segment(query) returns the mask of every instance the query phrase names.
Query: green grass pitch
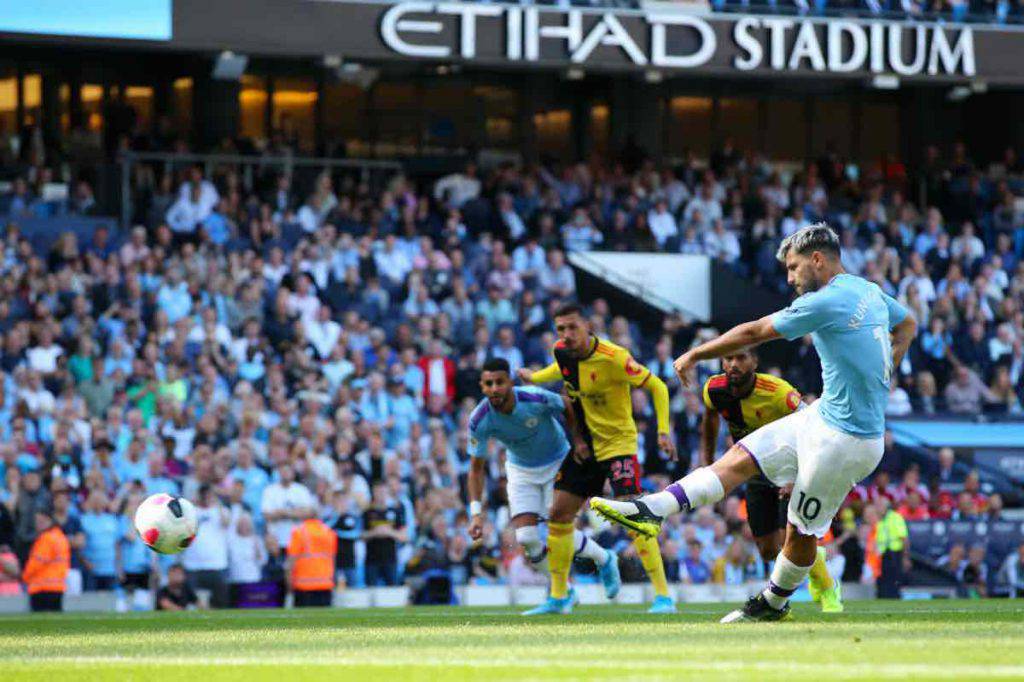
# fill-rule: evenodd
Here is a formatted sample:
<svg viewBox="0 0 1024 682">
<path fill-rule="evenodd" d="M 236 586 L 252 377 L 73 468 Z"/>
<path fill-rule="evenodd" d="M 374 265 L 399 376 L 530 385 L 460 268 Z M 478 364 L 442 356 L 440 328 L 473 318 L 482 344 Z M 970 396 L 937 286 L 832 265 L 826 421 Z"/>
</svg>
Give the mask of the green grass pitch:
<svg viewBox="0 0 1024 682">
<path fill-rule="evenodd" d="M 207 682 L 218 680 L 399 680 L 615 679 L 620 680 L 738 679 L 819 680 L 854 679 L 1024 679 L 1024 601 L 852 602 L 843 615 L 825 617 L 812 605 L 796 605 L 792 622 L 722 626 L 715 621 L 730 607 L 710 604 L 686 605 L 676 616 L 648 616 L 637 606 L 580 607 L 573 616 L 524 619 L 513 609 L 455 608 L 419 608 L 376 610 L 315 610 L 55 615 L 0 617 L 0 680 L 197 680 Z"/>
</svg>

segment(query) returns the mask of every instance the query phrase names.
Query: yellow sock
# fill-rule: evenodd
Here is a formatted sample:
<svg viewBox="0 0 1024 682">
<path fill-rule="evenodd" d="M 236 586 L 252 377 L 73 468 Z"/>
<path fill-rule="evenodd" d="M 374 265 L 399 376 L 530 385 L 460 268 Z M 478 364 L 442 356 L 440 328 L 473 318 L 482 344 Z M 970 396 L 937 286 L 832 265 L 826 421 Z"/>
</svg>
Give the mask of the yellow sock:
<svg viewBox="0 0 1024 682">
<path fill-rule="evenodd" d="M 566 597 L 568 592 L 568 579 L 574 554 L 573 535 L 574 527 L 572 523 L 560 523 L 548 522 L 548 561 L 551 580 L 550 593 L 552 597 L 560 599 Z"/>
<path fill-rule="evenodd" d="M 633 542 L 635 547 L 656 594 L 660 596 L 670 596 L 663 562 L 657 538 L 650 538 L 640 535 L 634 535 Z"/>
<path fill-rule="evenodd" d="M 828 571 L 825 561 L 825 552 L 819 550 L 816 555 L 815 561 L 810 570 L 809 579 L 814 585 L 818 589 L 822 591 L 831 590 L 834 586 L 834 581 Z"/>
</svg>

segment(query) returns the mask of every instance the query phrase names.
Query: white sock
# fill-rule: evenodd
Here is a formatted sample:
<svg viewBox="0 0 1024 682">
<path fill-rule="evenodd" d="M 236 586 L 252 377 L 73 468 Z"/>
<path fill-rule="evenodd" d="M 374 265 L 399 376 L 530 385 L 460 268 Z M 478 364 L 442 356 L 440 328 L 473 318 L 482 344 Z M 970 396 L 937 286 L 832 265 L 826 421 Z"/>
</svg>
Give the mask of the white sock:
<svg viewBox="0 0 1024 682">
<path fill-rule="evenodd" d="M 775 562 L 771 575 L 768 587 L 762 593 L 773 608 L 780 609 L 784 606 L 791 596 L 807 577 L 813 564 L 801 567 L 795 564 L 780 552 Z"/>
<path fill-rule="evenodd" d="M 535 570 L 545 575 L 549 575 L 547 552 L 545 544 L 542 542 L 539 531 L 538 526 L 523 526 L 515 530 L 516 539 L 519 545 L 524 549 L 526 557 Z"/>
<path fill-rule="evenodd" d="M 607 561 L 609 556 L 608 551 L 601 546 L 595 541 L 589 538 L 581 531 L 577 529 L 574 532 L 575 556 L 589 559 L 593 561 L 598 568 L 602 567 Z"/>
<path fill-rule="evenodd" d="M 702 506 L 716 503 L 725 496 L 725 491 L 718 476 L 709 467 L 702 467 L 692 472 L 683 478 L 667 487 L 664 491 L 642 498 L 654 514 L 665 517 L 683 510 L 693 509 Z"/>
</svg>

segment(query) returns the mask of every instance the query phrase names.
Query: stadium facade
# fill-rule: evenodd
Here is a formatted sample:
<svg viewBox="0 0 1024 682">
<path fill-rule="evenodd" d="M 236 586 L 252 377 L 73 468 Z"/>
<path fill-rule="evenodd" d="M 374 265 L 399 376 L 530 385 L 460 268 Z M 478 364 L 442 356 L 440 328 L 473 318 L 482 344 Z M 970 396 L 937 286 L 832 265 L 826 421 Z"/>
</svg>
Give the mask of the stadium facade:
<svg viewBox="0 0 1024 682">
<path fill-rule="evenodd" d="M 681 4 L 647 3 L 638 8 L 564 8 L 493 4 L 413 2 L 383 3 L 336 0 L 108 0 L 103 6 L 123 4 L 120 21 L 99 20 L 65 0 L 49 0 L 0 15 L 0 127 L 9 132 L 38 124 L 47 142 L 71 143 L 76 128 L 104 133 L 115 146 L 122 98 L 135 110 L 135 129 L 157 134 L 163 124 L 189 133 L 200 148 L 212 149 L 228 138 L 269 139 L 278 128 L 306 153 L 371 158 L 458 158 L 474 152 L 484 159 L 587 158 L 634 145 L 658 159 L 682 158 L 688 151 L 704 158 L 728 136 L 742 149 L 760 149 L 772 158 L 801 162 L 830 150 L 863 163 L 897 159 L 911 165 L 922 162 L 925 146 L 963 138 L 978 155 L 998 156 L 1005 145 L 1024 143 L 1024 44 L 1017 26 L 695 12 Z"/>
</svg>

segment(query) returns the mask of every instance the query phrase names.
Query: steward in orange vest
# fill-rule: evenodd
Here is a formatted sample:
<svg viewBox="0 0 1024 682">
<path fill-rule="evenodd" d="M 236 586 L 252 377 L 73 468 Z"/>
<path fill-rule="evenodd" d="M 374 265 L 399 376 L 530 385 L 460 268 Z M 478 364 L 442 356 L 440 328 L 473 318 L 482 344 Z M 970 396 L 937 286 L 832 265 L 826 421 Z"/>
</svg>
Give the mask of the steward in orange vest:
<svg viewBox="0 0 1024 682">
<path fill-rule="evenodd" d="M 335 586 L 335 564 L 337 548 L 337 536 L 334 531 L 315 517 L 307 519 L 292 531 L 287 551 L 288 558 L 287 562 L 288 584 L 294 595 L 294 606 L 299 607 L 328 606 L 332 604 L 333 591 Z"/>
<path fill-rule="evenodd" d="M 48 511 L 37 511 L 35 517 L 37 535 L 30 550 L 29 556 L 22 574 L 22 579 L 30 596 L 30 607 L 32 611 L 61 611 L 66 579 L 71 563 L 70 545 L 64 533 Z"/>
</svg>

